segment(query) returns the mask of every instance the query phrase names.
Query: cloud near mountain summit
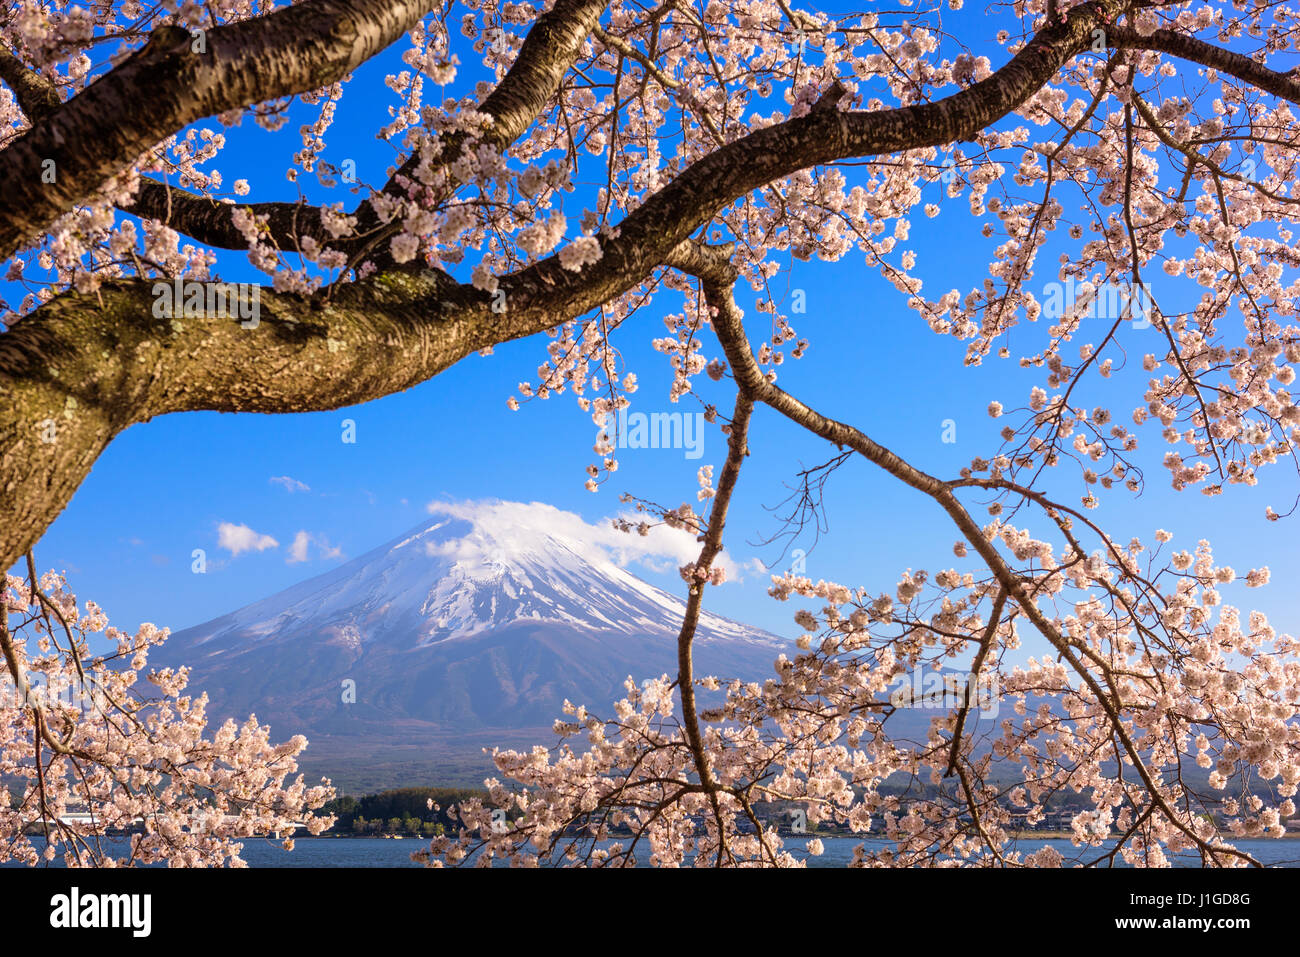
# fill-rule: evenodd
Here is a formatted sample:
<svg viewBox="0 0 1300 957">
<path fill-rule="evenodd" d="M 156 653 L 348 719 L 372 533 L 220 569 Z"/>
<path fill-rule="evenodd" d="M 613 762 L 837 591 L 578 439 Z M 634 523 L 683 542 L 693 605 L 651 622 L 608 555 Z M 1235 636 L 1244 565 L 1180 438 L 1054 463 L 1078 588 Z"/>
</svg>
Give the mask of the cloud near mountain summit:
<svg viewBox="0 0 1300 957">
<path fill-rule="evenodd" d="M 529 503 L 492 500 L 451 502 L 434 501 L 425 506 L 428 514 L 472 522 L 472 529 L 463 538 L 428 544 L 429 553 L 469 563 L 492 561 L 495 553 L 505 548 L 512 551 L 531 545 L 545 549 L 547 537 L 560 540 L 593 564 L 612 564 L 623 569 L 634 564 L 656 572 L 669 572 L 698 559 L 700 544 L 692 533 L 658 523 L 644 535 L 619 531 L 608 521 L 592 525 L 577 514 L 542 502 Z M 757 558 L 739 562 L 724 550 L 716 560 L 726 571 L 728 581 L 740 581 L 747 575 L 763 575 L 767 570 Z M 619 515 L 634 524 L 647 520 L 647 516 L 628 511 Z"/>
</svg>

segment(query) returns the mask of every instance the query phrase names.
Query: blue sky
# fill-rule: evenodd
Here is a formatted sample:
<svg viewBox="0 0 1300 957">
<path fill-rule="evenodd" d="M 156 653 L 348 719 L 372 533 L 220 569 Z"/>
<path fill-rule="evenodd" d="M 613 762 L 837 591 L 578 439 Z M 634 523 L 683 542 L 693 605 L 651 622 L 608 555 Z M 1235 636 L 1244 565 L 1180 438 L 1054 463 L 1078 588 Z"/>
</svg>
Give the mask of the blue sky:
<svg viewBox="0 0 1300 957">
<path fill-rule="evenodd" d="M 618 472 L 594 495 L 582 488 L 595 430 L 569 393 L 510 412 L 505 401 L 545 358 L 545 336 L 500 346 L 491 357 L 472 356 L 419 388 L 345 410 L 288 416 L 202 413 L 171 414 L 129 429 L 112 444 L 35 550 L 38 567 L 66 570 L 77 595 L 98 601 L 120 628 L 148 620 L 175 630 L 210 619 L 331 568 L 424 522 L 431 500 L 499 499 L 547 502 L 596 523 L 622 511 L 621 491 L 671 505 L 694 497 L 696 468 L 724 459 L 723 437 L 710 430 L 698 461 L 672 449 L 624 449 Z M 837 264 L 795 263 L 788 282 L 807 294 L 807 314 L 791 318 L 811 347 L 805 360 L 783 364 L 779 383 L 825 414 L 850 422 L 926 471 L 950 478 L 973 457 L 996 452 L 1000 426 L 983 411 L 991 400 L 1022 407 L 1040 374 L 1018 368 L 1014 356 L 1042 346 L 1043 324 L 1016 329 L 1011 359 L 964 367 L 964 344 L 934 335 L 853 252 Z M 1270 564 L 1274 585 L 1227 600 L 1267 611 L 1280 631 L 1293 631 L 1300 602 L 1286 586 L 1300 571 L 1291 522 L 1266 523 L 1266 504 L 1285 512 L 1295 495 L 1295 474 L 1282 465 L 1263 470 L 1258 488 L 1231 487 L 1218 498 L 1171 491 L 1159 459 L 1166 448 L 1155 431 L 1143 431 L 1147 488 L 1139 499 L 1123 491 L 1104 494 L 1096 517 L 1121 543 L 1163 527 L 1176 533 L 1171 547 L 1192 549 L 1201 537 L 1213 541 L 1218 559 L 1239 569 Z M 955 531 L 937 506 L 863 461 L 842 467 L 826 489 L 829 530 L 806 558 L 806 575 L 891 591 L 902 569 L 952 567 Z M 830 459 L 834 449 L 761 408 L 751 430 L 751 449 L 728 524 L 727 546 L 734 558 L 776 562 L 781 546 L 757 544 L 781 529 L 776 512 L 798 470 Z M 948 199 L 936 220 L 915 215 L 910 240 L 932 299 L 953 286 L 965 291 L 983 281 L 994 240 L 982 240 L 963 199 Z M 360 70 L 342 99 L 324 158 L 336 163 L 353 158 L 363 179 L 382 183 L 392 150 L 374 139 L 376 103 L 397 101 L 381 82 L 397 55 L 391 52 Z M 298 143 L 297 127 L 316 113 L 299 105 L 282 131 L 271 135 L 252 124 L 226 131 L 227 146 L 217 163 L 228 182 L 249 178 L 253 200 L 295 198 L 283 174 Z M 648 342 L 664 333 L 660 318 L 680 305 L 667 295 L 620 331 L 617 344 L 641 382 L 630 411 L 696 411 L 696 404 L 669 405 L 670 369 Z M 766 598 L 766 576 L 752 575 L 708 593 L 712 611 L 791 635 L 794 607 Z M 1145 375 L 1137 363 L 1079 401 L 1092 406 L 1107 396 L 1120 419 L 1140 403 Z M 242 525 L 276 540 L 278 546 L 232 555 L 217 543 L 220 523 Z M 256 280 L 242 253 L 223 253 L 218 270 L 227 281 Z M 698 386 L 707 399 L 729 411 L 732 391 L 701 376 Z M 1130 330 L 1129 354 L 1157 351 L 1155 330 Z M 344 189 L 302 184 L 310 198 L 355 201 Z M 1085 488 L 1071 472 L 1052 488 L 1076 502 Z M 675 574 L 635 570 L 679 595 L 684 587 Z M 302 531 L 313 538 L 305 561 L 291 561 L 290 545 Z M 755 334 L 760 327 L 747 286 L 737 291 Z M 207 573 L 191 572 L 193 549 L 207 551 Z M 942 442 L 945 419 L 956 423 L 956 443 Z M 340 440 L 346 419 L 355 421 L 356 442 Z M 948 28 L 977 14 L 944 15 Z M 574 224 L 582 192 L 570 199 Z M 706 355 L 720 352 L 706 335 Z"/>
</svg>

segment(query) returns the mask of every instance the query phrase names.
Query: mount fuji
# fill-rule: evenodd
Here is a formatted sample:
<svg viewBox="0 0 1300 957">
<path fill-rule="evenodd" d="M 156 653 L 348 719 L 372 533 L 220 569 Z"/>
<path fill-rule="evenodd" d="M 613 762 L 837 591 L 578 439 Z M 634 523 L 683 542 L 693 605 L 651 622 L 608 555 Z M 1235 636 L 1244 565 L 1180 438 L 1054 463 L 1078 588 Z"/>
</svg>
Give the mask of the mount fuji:
<svg viewBox="0 0 1300 957">
<path fill-rule="evenodd" d="M 375 550 L 242 609 L 172 635 L 150 658 L 151 664 L 191 666 L 190 691 L 207 691 L 211 716 L 241 719 L 252 713 L 279 738 L 302 732 L 311 742 L 302 762 L 305 772 L 327 774 L 340 786 L 359 789 L 418 783 L 479 783 L 492 766 L 482 748 L 554 744 L 552 728 L 566 698 L 602 714 L 624 693 L 623 682 L 676 672 L 676 640 L 684 608 L 683 599 L 639 579 L 617 561 L 643 544 L 613 529 L 588 526 L 576 516 L 545 505 L 502 502 L 438 507 L 433 519 Z M 795 654 L 793 642 L 703 611 L 693 647 L 697 673 L 757 680 L 770 676 L 780 653 Z M 699 549 L 692 535 L 655 528 L 651 551 L 680 565 Z"/>
</svg>

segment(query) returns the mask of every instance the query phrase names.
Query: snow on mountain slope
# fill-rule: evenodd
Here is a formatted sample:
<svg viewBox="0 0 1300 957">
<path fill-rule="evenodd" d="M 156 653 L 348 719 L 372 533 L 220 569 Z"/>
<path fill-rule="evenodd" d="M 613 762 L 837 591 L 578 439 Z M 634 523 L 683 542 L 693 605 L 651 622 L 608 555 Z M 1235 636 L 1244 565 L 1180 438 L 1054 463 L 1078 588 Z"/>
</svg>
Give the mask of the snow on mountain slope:
<svg viewBox="0 0 1300 957">
<path fill-rule="evenodd" d="M 436 517 L 410 533 L 341 566 L 225 616 L 175 635 L 172 645 L 219 646 L 224 654 L 237 654 L 253 645 L 313 633 L 363 645 L 375 642 L 410 649 L 462 639 L 515 623 L 554 623 L 577 629 L 629 634 L 677 634 L 684 609 L 683 600 L 632 575 L 609 558 L 599 547 L 552 529 L 514 524 L 518 513 L 502 514 L 488 507 L 474 522 L 463 518 Z M 703 611 L 697 642 L 740 641 L 776 648 L 786 644 L 762 631 Z"/>
<path fill-rule="evenodd" d="M 590 525 L 551 506 L 491 503 L 449 507 L 413 531 L 340 566 L 212 621 L 176 633 L 149 658 L 157 666 L 186 664 L 192 668 L 191 690 L 208 692 L 213 716 L 243 718 L 253 712 L 279 736 L 303 732 L 313 743 L 305 767 L 334 775 L 351 768 L 347 781 L 372 781 L 365 770 L 384 760 L 422 776 L 449 779 L 447 767 L 487 769 L 481 747 L 527 733 L 534 744 L 554 739 L 549 729 L 566 698 L 603 714 L 624 692 L 623 681 L 676 673 L 676 640 L 684 610 L 684 600 L 636 577 L 614 560 L 626 535 Z M 759 680 L 772 676 L 777 656 L 796 653 L 793 642 L 707 612 L 702 614 L 693 651 L 698 674 Z M 675 533 L 642 550 L 674 564 L 693 559 L 698 546 L 691 535 Z"/>
</svg>

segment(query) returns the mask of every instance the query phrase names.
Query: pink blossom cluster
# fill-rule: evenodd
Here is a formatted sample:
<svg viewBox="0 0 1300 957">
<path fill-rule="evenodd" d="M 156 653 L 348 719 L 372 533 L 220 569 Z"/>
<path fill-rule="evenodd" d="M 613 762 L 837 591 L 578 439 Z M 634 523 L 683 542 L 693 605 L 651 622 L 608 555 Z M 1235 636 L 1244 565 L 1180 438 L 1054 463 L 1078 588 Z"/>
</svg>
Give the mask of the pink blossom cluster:
<svg viewBox="0 0 1300 957">
<path fill-rule="evenodd" d="M 102 608 L 90 601 L 79 604 L 62 576 L 50 571 L 36 583 L 9 574 L 0 597 L 5 618 L 0 619 L 0 685 L 23 690 L 39 679 L 48 686 L 78 685 L 95 689 L 87 698 L 70 702 L 28 695 L 5 700 L 0 707 L 0 779 L 10 783 L 0 789 L 0 859 L 33 864 L 60 858 L 69 866 L 131 866 L 164 861 L 171 866 L 241 866 L 243 840 L 274 835 L 289 847 L 299 825 L 316 835 L 332 824 L 332 818 L 314 814 L 334 793 L 328 782 L 309 787 L 297 772 L 296 758 L 308 744 L 301 735 L 276 745 L 255 718 L 209 728 L 205 697 L 184 696 L 188 669 L 148 669 L 148 652 L 165 641 L 168 632 L 144 623 L 133 635 L 110 626 Z M 110 831 L 132 831 L 126 850 L 103 840 Z M 103 653 L 92 650 L 92 641 L 108 647 Z M 88 818 L 69 819 L 74 811 Z"/>
</svg>

